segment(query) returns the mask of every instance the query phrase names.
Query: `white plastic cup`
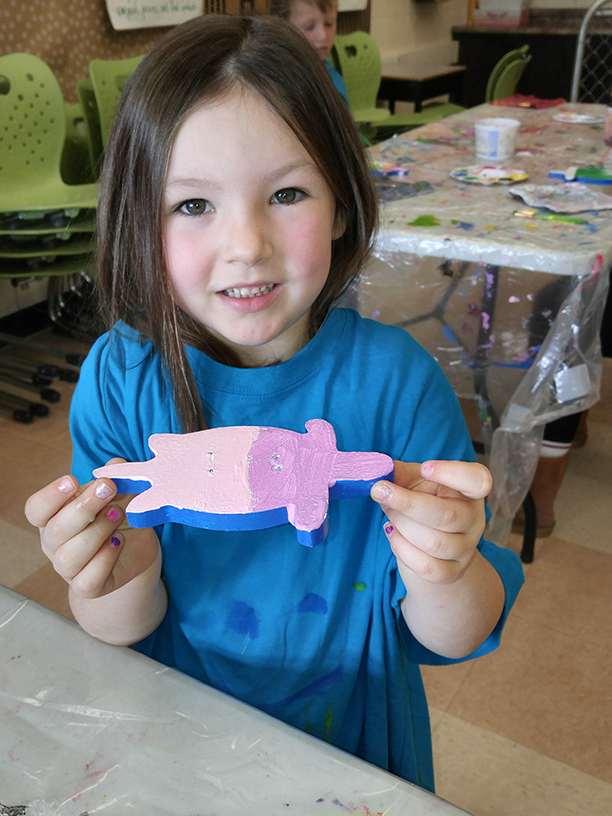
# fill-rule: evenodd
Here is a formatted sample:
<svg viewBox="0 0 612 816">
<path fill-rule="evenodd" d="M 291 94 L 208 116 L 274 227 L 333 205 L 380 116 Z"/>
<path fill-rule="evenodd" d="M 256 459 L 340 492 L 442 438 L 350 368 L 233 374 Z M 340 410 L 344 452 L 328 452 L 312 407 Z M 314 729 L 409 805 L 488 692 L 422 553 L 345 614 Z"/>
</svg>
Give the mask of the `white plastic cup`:
<svg viewBox="0 0 612 816">
<path fill-rule="evenodd" d="M 517 135 L 520 122 L 515 119 L 499 117 L 479 120 L 475 122 L 475 145 L 477 158 L 488 160 L 506 160 L 514 156 Z"/>
</svg>

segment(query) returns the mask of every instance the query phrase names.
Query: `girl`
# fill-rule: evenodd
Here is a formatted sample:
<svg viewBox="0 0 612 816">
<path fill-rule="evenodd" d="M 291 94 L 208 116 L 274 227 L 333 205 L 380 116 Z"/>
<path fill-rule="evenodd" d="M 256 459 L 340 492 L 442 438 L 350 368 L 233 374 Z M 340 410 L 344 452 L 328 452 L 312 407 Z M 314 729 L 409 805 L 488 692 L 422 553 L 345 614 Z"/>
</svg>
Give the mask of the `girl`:
<svg viewBox="0 0 612 816">
<path fill-rule="evenodd" d="M 80 625 L 97 638 L 135 648 L 386 769 L 433 790 L 433 773 L 427 707 L 417 663 L 445 663 L 495 649 L 504 620 L 523 580 L 517 556 L 482 540 L 490 473 L 476 462 L 457 401 L 439 367 L 404 331 L 363 319 L 354 311 L 332 307 L 366 260 L 376 221 L 376 205 L 355 126 L 313 49 L 300 34 L 279 19 L 204 16 L 172 31 L 144 58 L 123 95 L 106 158 L 99 211 L 99 288 L 112 328 L 91 349 L 72 403 L 73 475 L 58 479 L 28 499 L 26 517 L 41 530 L 42 548 L 69 585 L 71 606 Z M 115 456 L 140 461 L 150 457 L 147 441 L 151 433 L 193 431 L 207 426 L 272 425 L 302 432 L 311 417 L 329 420 L 337 432 L 339 449 L 381 451 L 396 458 L 396 483 L 377 482 L 370 497 L 331 502 L 328 539 L 312 550 L 299 545 L 289 524 L 258 532 L 215 532 L 171 524 L 148 530 L 129 529 L 112 480 L 87 484 L 93 469 Z"/>
</svg>

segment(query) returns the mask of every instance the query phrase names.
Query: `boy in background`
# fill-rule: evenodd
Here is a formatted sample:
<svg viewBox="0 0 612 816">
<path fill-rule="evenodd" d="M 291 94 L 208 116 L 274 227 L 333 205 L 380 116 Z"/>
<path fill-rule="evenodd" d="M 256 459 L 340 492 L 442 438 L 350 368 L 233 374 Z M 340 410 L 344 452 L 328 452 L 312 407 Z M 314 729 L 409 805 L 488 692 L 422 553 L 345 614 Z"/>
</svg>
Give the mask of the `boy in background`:
<svg viewBox="0 0 612 816">
<path fill-rule="evenodd" d="M 271 13 L 288 20 L 295 28 L 299 30 L 315 49 L 323 61 L 336 88 L 345 102 L 349 106 L 348 98 L 344 81 L 341 75 L 334 67 L 329 59 L 336 33 L 337 23 L 337 5 L 336 0 L 272 0 Z"/>
</svg>

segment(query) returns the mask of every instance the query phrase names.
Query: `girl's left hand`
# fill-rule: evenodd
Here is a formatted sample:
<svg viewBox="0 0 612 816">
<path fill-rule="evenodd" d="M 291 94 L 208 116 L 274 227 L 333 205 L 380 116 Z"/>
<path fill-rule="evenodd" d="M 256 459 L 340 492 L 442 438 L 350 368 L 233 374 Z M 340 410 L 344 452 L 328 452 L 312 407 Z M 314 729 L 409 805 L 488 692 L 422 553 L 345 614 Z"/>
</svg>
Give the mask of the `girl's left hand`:
<svg viewBox="0 0 612 816">
<path fill-rule="evenodd" d="M 463 576 L 473 559 L 486 523 L 484 501 L 492 486 L 491 474 L 483 464 L 458 461 L 428 461 L 421 464 L 395 461 L 394 483 L 379 480 L 372 488 L 371 495 L 382 507 L 389 520 L 384 527 L 392 550 L 401 564 L 424 581 L 443 584 L 453 583 Z"/>
</svg>

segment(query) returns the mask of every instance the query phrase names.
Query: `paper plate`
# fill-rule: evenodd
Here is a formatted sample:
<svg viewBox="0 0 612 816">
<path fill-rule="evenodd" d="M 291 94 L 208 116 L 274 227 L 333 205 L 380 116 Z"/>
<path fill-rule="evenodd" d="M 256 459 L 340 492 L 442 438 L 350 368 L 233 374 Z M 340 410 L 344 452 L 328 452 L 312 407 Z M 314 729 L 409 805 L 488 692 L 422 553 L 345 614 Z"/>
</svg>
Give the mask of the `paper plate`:
<svg viewBox="0 0 612 816">
<path fill-rule="evenodd" d="M 604 122 L 606 118 L 604 115 L 598 115 L 572 112 L 565 111 L 567 112 L 560 112 L 554 115 L 553 119 L 560 122 L 572 124 L 595 124 Z"/>
<path fill-rule="evenodd" d="M 612 197 L 592 189 L 588 185 L 577 182 L 573 182 L 555 185 L 543 185 L 523 184 L 508 191 L 511 195 L 522 198 L 530 207 L 543 207 L 558 213 L 573 213 L 592 210 L 612 209 Z"/>
<path fill-rule="evenodd" d="M 494 165 L 474 165 L 467 167 L 454 169 L 450 174 L 454 179 L 464 182 L 475 184 L 487 185 L 500 184 L 511 184 L 528 179 L 528 174 L 525 170 Z"/>
</svg>

